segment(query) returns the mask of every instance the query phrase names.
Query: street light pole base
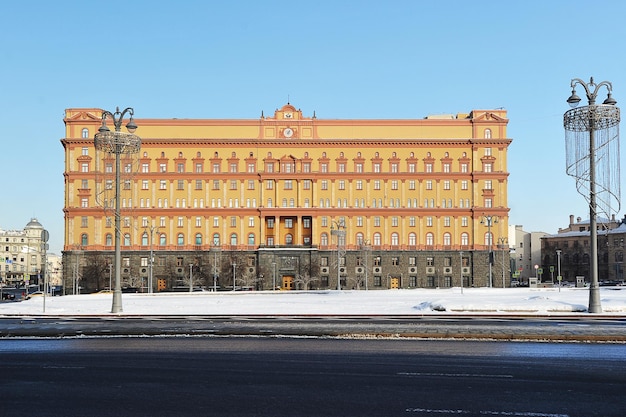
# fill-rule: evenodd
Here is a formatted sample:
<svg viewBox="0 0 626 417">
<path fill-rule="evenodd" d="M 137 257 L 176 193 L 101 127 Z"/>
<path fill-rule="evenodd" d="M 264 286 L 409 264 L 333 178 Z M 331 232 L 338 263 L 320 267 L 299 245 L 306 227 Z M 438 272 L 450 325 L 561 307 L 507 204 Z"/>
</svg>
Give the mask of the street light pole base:
<svg viewBox="0 0 626 417">
<path fill-rule="evenodd" d="M 119 313 L 123 312 L 122 303 L 122 294 L 121 290 L 114 290 L 113 297 L 111 313 Z"/>
<path fill-rule="evenodd" d="M 588 312 L 593 314 L 602 313 L 602 310 L 600 296 L 599 287 L 590 287 Z"/>
</svg>

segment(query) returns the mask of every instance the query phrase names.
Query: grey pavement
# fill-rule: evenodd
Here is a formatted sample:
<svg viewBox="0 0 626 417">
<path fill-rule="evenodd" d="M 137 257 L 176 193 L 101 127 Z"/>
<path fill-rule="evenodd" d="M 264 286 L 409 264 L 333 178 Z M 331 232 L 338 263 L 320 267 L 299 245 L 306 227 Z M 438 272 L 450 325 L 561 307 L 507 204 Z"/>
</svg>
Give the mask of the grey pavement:
<svg viewBox="0 0 626 417">
<path fill-rule="evenodd" d="M 626 343 L 626 317 L 620 317 L 583 315 L 579 316 L 506 316 L 488 315 L 466 316 L 453 315 L 423 316 L 270 316 L 154 316 L 107 316 L 5 316 L 0 318 L 0 338 L 19 337 L 68 337 L 175 336 L 255 336 L 278 337 L 331 337 L 354 338 L 397 338 L 534 341 L 593 342 Z"/>
</svg>

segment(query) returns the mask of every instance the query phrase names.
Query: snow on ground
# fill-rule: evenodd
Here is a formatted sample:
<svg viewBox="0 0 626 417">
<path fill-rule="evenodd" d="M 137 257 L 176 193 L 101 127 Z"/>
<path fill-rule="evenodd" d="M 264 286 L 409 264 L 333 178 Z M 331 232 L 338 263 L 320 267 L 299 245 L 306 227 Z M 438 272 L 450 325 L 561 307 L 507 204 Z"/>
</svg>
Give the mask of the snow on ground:
<svg viewBox="0 0 626 417">
<path fill-rule="evenodd" d="M 545 315 L 586 312 L 589 301 L 589 288 L 544 288 L 540 289 L 520 288 L 494 289 L 484 288 L 451 288 L 445 289 L 382 290 L 356 291 L 289 291 L 164 293 L 146 294 L 122 294 L 122 315 L 225 315 L 236 314 L 285 315 L 334 314 L 357 315 L 404 315 L 488 313 Z M 19 302 L 5 302 L 0 304 L 0 315 L 111 315 L 112 294 L 88 294 L 51 297 L 45 298 L 41 296 Z M 626 316 L 626 287 L 601 287 L 600 295 L 603 314 Z"/>
</svg>

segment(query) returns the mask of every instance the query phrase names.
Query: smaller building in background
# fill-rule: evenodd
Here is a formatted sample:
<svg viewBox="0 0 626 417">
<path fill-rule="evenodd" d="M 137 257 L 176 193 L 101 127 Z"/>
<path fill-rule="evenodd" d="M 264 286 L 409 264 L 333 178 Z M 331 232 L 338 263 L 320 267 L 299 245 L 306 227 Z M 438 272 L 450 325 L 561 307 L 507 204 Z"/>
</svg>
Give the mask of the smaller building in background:
<svg viewBox="0 0 626 417">
<path fill-rule="evenodd" d="M 541 240 L 541 267 L 548 272 L 547 277 L 544 271 L 544 282 L 553 275 L 555 285 L 560 270 L 563 282 L 571 284 L 590 282 L 590 222 L 579 217 L 575 219 L 574 215 L 570 215 L 568 227 L 560 229 L 556 234 L 544 236 Z M 624 256 L 624 240 L 626 236 L 626 217 L 620 221 L 613 216 L 609 219 L 599 217 L 597 221 L 598 233 L 598 275 L 600 284 L 616 284 L 624 282 L 623 262 Z"/>
<path fill-rule="evenodd" d="M 535 277 L 539 278 L 539 273 L 544 271 L 539 269 L 541 264 L 542 255 L 541 250 L 541 239 L 549 234 L 545 232 L 528 232 L 523 230 L 521 225 L 511 225 L 509 232 L 509 240 L 510 244 L 512 280 L 517 282 L 521 285 L 527 285 L 530 277 Z"/>
<path fill-rule="evenodd" d="M 2 286 L 9 287 L 22 287 L 30 285 L 43 285 L 43 281 L 42 272 L 44 271 L 45 253 L 43 246 L 43 235 L 44 227 L 39 223 L 37 219 L 32 218 L 23 230 L 4 230 L 0 228 L 0 281 Z"/>
</svg>

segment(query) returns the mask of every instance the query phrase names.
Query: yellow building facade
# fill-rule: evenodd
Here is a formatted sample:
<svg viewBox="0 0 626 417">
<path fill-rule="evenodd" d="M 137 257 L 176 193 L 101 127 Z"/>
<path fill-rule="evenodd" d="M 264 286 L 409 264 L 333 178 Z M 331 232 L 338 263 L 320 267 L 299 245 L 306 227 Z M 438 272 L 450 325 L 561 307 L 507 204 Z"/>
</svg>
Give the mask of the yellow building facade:
<svg viewBox="0 0 626 417">
<path fill-rule="evenodd" d="M 466 114 L 429 116 L 422 119 L 368 120 L 318 119 L 315 114 L 307 115 L 289 103 L 269 114 L 255 119 L 135 119 L 142 144 L 138 155 L 122 156 L 120 177 L 122 276 L 125 285 L 145 290 L 148 275 L 154 275 L 153 290 L 189 286 L 189 275 L 196 276 L 195 284 L 211 288 L 399 288 L 471 285 L 491 285 L 492 277 L 506 274 L 488 261 L 499 239 L 508 236 L 507 151 L 511 140 L 506 133 L 508 121 L 505 110 L 473 110 Z M 114 157 L 95 150 L 94 137 L 102 123 L 102 109 L 66 109 L 65 118 L 66 134 L 62 141 L 65 151 L 65 256 L 73 260 L 80 251 L 84 266 L 80 277 L 86 288 L 104 288 L 114 251 Z"/>
</svg>

